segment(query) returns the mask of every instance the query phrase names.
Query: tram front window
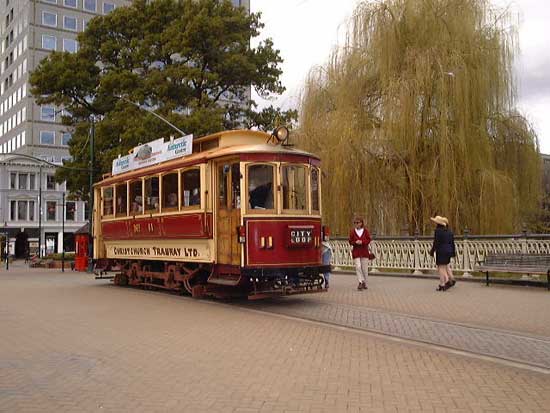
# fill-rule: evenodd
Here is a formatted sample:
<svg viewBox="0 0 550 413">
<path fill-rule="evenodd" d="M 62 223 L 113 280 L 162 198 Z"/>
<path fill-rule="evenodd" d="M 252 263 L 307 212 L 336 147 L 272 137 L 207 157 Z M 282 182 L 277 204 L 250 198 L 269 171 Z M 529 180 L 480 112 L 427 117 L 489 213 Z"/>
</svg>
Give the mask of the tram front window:
<svg viewBox="0 0 550 413">
<path fill-rule="evenodd" d="M 311 193 L 312 211 L 317 213 L 320 211 L 319 192 L 319 169 L 315 168 L 311 168 Z"/>
<path fill-rule="evenodd" d="M 274 167 L 270 165 L 252 165 L 248 167 L 248 194 L 249 196 L 248 203 L 250 210 L 274 210 L 274 198 L 273 194 L 274 186 Z"/>
<path fill-rule="evenodd" d="M 296 211 L 307 211 L 307 191 L 306 193 L 307 184 L 306 180 L 307 174 L 307 170 L 305 166 L 299 165 L 284 165 L 282 168 L 282 178 L 283 206 L 283 210 Z"/>
</svg>

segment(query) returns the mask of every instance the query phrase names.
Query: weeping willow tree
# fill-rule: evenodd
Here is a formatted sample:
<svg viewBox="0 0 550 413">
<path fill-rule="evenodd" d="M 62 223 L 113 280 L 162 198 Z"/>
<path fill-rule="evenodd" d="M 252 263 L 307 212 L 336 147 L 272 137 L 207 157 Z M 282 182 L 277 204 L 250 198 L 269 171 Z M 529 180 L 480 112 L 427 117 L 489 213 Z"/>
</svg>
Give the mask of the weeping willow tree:
<svg viewBox="0 0 550 413">
<path fill-rule="evenodd" d="M 346 233 L 353 214 L 364 214 L 370 227 L 381 233 L 396 234 L 402 231 L 428 233 L 432 227 L 428 218 L 436 213 L 447 216 L 455 229 L 469 228 L 474 233 L 506 233 L 514 231 L 538 208 L 540 189 L 540 161 L 536 136 L 529 124 L 515 109 L 516 88 L 513 73 L 513 61 L 517 48 L 515 28 L 510 11 L 494 9 L 486 0 L 385 0 L 361 3 L 354 12 L 345 44 L 335 51 L 326 65 L 313 70 L 307 80 L 302 100 L 300 124 L 300 145 L 321 155 L 324 167 L 324 212 L 335 233 Z"/>
</svg>

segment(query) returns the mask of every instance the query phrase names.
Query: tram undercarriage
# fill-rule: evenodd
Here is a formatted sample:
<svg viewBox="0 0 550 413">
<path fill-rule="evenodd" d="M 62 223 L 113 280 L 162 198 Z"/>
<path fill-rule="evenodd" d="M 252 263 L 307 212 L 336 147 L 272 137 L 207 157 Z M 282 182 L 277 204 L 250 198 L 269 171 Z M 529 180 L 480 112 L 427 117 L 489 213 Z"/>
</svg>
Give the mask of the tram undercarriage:
<svg viewBox="0 0 550 413">
<path fill-rule="evenodd" d="M 131 286 L 152 289 L 166 290 L 184 294 L 189 294 L 195 298 L 211 297 L 220 298 L 239 298 L 258 299 L 276 296 L 310 293 L 325 292 L 324 281 L 322 274 L 326 269 L 322 266 L 316 267 L 281 269 L 244 269 L 236 268 L 230 269 L 226 267 L 209 264 L 187 263 L 169 263 L 158 261 L 119 261 L 111 268 L 116 268 L 120 271 L 115 276 L 113 281 L 116 286 Z"/>
</svg>

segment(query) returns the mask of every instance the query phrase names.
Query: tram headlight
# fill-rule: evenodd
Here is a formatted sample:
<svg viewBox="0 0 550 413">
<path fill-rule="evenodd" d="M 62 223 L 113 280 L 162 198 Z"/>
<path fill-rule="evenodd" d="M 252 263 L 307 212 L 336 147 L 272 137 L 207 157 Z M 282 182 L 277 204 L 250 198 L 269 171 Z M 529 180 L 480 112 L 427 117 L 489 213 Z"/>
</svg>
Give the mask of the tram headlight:
<svg viewBox="0 0 550 413">
<path fill-rule="evenodd" d="M 289 135 L 289 131 L 287 127 L 283 126 L 279 126 L 274 130 L 272 134 L 279 143 L 285 142 L 287 139 Z"/>
</svg>

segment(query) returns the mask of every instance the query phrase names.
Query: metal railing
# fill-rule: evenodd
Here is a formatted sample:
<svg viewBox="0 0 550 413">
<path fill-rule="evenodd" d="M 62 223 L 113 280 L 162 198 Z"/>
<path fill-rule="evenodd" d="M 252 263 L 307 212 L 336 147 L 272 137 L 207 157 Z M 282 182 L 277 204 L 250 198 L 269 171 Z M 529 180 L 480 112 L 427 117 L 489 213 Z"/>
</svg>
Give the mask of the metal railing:
<svg viewBox="0 0 550 413">
<path fill-rule="evenodd" d="M 473 236 L 465 235 L 455 237 L 456 255 L 451 262 L 454 270 L 462 272 L 465 277 L 471 276 L 475 265 L 490 253 L 512 254 L 517 253 L 550 254 L 550 235 L 530 234 L 523 233 L 514 235 Z M 414 274 L 420 274 L 436 271 L 435 260 L 429 253 L 434 238 L 426 236 L 418 236 L 414 237 L 374 237 L 369 249 L 377 256 L 373 261 L 369 261 L 370 272 L 375 272 L 379 269 L 392 270 L 407 270 Z M 333 249 L 333 255 L 332 266 L 337 267 L 354 267 L 351 251 L 347 238 L 334 237 L 330 242 Z"/>
</svg>

